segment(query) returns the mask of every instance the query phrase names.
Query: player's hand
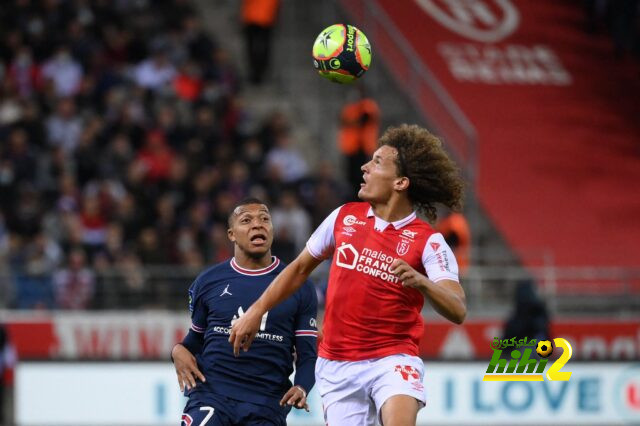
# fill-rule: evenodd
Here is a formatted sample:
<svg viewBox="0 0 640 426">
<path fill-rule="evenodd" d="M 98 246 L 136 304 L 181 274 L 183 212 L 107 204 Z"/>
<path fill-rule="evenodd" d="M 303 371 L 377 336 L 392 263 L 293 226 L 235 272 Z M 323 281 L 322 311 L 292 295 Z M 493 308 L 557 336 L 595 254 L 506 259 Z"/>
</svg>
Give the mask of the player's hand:
<svg viewBox="0 0 640 426">
<path fill-rule="evenodd" d="M 198 368 L 196 359 L 182 344 L 176 344 L 172 350 L 172 356 L 180 388 L 183 393 L 185 389 L 189 390 L 195 388 L 196 384 L 196 379 L 200 379 L 203 383 L 206 381 L 205 377 Z"/>
<path fill-rule="evenodd" d="M 233 323 L 230 335 L 228 341 L 232 344 L 234 355 L 238 357 L 241 347 L 246 353 L 251 345 L 259 329 L 262 316 L 251 306 L 244 315 L 243 315 Z"/>
<path fill-rule="evenodd" d="M 280 402 L 280 406 L 291 405 L 298 409 L 304 409 L 309 413 L 309 408 L 307 402 L 307 395 L 303 388 L 299 386 L 295 385 L 288 390 L 283 397 Z"/>
<path fill-rule="evenodd" d="M 398 278 L 401 283 L 403 287 L 408 287 L 412 288 L 419 289 L 425 286 L 425 277 L 420 273 L 413 268 L 405 261 L 401 259 L 397 259 L 392 262 L 390 269 L 390 272 L 394 274 Z"/>
</svg>

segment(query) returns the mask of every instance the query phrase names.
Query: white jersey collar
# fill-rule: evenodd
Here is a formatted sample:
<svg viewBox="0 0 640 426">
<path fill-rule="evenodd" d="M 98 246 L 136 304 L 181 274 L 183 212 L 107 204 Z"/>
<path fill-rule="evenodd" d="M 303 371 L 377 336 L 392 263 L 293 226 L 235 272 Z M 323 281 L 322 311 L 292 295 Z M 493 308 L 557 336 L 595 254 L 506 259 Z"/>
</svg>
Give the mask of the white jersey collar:
<svg viewBox="0 0 640 426">
<path fill-rule="evenodd" d="M 391 224 L 396 230 L 400 229 L 408 224 L 413 221 L 416 217 L 416 211 L 413 211 L 411 214 L 397 221 L 391 222 Z M 382 230 L 386 229 L 389 224 L 390 223 L 378 217 L 374 213 L 372 207 L 370 207 L 367 213 L 367 217 L 375 217 L 375 229 Z"/>
<path fill-rule="evenodd" d="M 272 271 L 278 267 L 280 260 L 276 257 L 272 255 L 272 263 L 268 266 L 264 268 L 256 269 L 250 269 L 244 268 L 238 265 L 234 257 L 231 259 L 230 264 L 233 269 L 240 274 L 253 276 L 266 274 Z"/>
</svg>

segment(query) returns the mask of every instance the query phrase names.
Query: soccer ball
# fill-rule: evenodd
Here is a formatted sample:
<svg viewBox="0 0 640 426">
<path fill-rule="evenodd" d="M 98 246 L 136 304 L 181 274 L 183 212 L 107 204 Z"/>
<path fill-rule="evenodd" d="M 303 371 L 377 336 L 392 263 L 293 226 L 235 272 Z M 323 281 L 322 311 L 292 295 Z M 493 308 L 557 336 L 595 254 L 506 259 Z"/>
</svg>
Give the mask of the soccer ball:
<svg viewBox="0 0 640 426">
<path fill-rule="evenodd" d="M 335 24 L 324 29 L 315 40 L 313 47 L 314 66 L 318 71 L 320 75 L 334 82 L 344 84 L 351 83 L 364 74 L 369 68 L 371 61 L 372 53 L 370 43 L 362 31 L 349 24 Z"/>
<path fill-rule="evenodd" d="M 546 358 L 551 355 L 553 351 L 553 347 L 550 341 L 546 340 L 542 341 L 539 341 L 537 344 L 536 351 L 538 355 L 544 358 Z"/>
</svg>

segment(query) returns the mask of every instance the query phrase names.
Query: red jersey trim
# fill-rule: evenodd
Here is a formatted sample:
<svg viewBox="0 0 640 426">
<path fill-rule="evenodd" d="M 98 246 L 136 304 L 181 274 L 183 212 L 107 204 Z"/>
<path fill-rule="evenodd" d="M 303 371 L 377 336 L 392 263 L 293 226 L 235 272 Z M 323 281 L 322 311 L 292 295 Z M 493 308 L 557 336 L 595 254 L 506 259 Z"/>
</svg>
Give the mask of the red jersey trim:
<svg viewBox="0 0 640 426">
<path fill-rule="evenodd" d="M 234 257 L 231 259 L 230 264 L 233 269 L 237 272 L 244 275 L 255 276 L 264 275 L 272 271 L 277 268 L 281 261 L 276 257 L 272 255 L 273 262 L 268 266 L 264 268 L 254 270 L 250 269 L 243 268 L 237 264 Z"/>
</svg>

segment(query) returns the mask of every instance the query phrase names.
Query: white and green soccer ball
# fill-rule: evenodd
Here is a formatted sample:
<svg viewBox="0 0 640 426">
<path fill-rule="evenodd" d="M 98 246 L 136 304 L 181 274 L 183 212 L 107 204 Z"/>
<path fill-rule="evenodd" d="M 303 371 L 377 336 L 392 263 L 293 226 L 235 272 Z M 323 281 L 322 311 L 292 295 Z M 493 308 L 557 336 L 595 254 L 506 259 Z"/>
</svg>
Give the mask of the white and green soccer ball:
<svg viewBox="0 0 640 426">
<path fill-rule="evenodd" d="M 354 26 L 347 24 L 335 24 L 324 29 L 317 37 L 313 46 L 313 62 L 320 75 L 334 82 L 345 84 L 351 83 L 364 74 L 370 68 L 372 53 L 370 44 L 364 33 Z"/>
</svg>

